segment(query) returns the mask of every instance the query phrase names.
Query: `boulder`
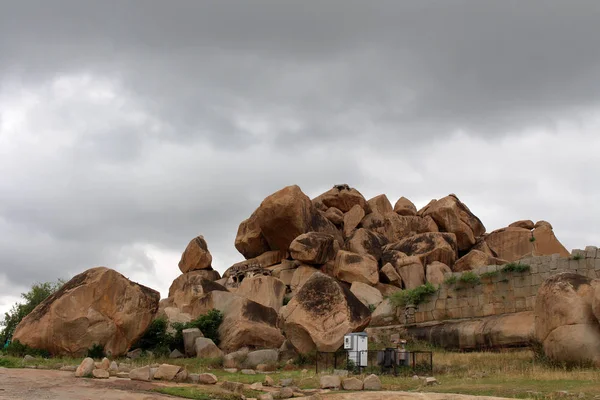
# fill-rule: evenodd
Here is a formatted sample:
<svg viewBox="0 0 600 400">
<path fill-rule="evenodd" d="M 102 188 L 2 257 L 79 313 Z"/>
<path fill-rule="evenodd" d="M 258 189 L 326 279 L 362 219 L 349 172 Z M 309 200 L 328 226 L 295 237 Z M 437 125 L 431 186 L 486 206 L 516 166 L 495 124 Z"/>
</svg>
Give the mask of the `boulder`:
<svg viewBox="0 0 600 400">
<path fill-rule="evenodd" d="M 352 391 L 358 391 L 363 390 L 363 381 L 357 378 L 353 377 L 349 378 L 346 378 L 342 380 L 342 386 L 343 390 Z"/>
<path fill-rule="evenodd" d="M 182 330 L 182 334 L 183 338 L 185 355 L 189 357 L 192 357 L 196 355 L 196 339 L 200 337 L 204 337 L 203 333 L 201 332 L 199 328 L 189 328 Z"/>
<path fill-rule="evenodd" d="M 478 250 L 471 250 L 471 251 L 456 261 L 452 268 L 453 271 L 457 272 L 468 271 L 485 266 L 492 265 L 502 265 L 508 263 L 508 260 L 503 260 Z"/>
<path fill-rule="evenodd" d="M 404 289 L 413 289 L 424 284 L 425 282 L 425 271 L 420 259 L 416 256 L 409 256 L 398 259 L 395 264 L 396 269 L 402 280 Z"/>
<path fill-rule="evenodd" d="M 447 265 L 452 266 L 456 260 L 457 254 L 456 236 L 452 233 L 432 232 L 415 235 L 395 243 L 384 246 L 382 257 L 382 261 L 385 263 L 389 262 L 396 266 L 393 261 L 395 255 L 392 251 L 398 251 L 410 256 L 416 256 L 420 258 L 422 264 L 426 265 L 438 261 Z"/>
<path fill-rule="evenodd" d="M 370 199 L 367 202 L 372 212 L 377 212 L 381 214 L 385 214 L 389 212 L 393 212 L 394 210 L 389 200 L 385 194 L 381 194 Z"/>
<path fill-rule="evenodd" d="M 382 234 L 370 231 L 364 228 L 360 228 L 355 230 L 351 237 L 346 242 L 346 250 L 363 255 L 367 254 L 373 256 L 376 260 L 380 260 L 382 255 L 382 249 L 388 242 L 387 238 Z"/>
<path fill-rule="evenodd" d="M 277 312 L 283 304 L 283 300 L 286 292 L 286 285 L 280 280 L 271 276 L 259 276 L 245 278 L 237 289 L 236 294 L 239 295 L 264 306 L 272 308 Z"/>
<path fill-rule="evenodd" d="M 546 226 L 550 229 L 553 229 L 552 225 L 549 222 L 542 220 L 535 222 L 534 228 L 538 228 L 542 226 Z"/>
<path fill-rule="evenodd" d="M 336 390 L 340 389 L 342 383 L 341 381 L 341 377 L 337 375 L 324 375 L 320 377 L 320 388 L 323 389 L 336 389 Z"/>
<path fill-rule="evenodd" d="M 114 361 L 112 361 L 108 369 L 110 376 L 116 376 L 119 371 L 118 364 Z"/>
<path fill-rule="evenodd" d="M 391 263 L 387 263 L 380 269 L 380 281 L 385 283 L 389 283 L 398 287 L 401 287 L 402 283 L 402 279 L 395 268 Z"/>
<path fill-rule="evenodd" d="M 436 261 L 426 266 L 426 281 L 434 285 L 441 285 L 445 280 L 445 275 L 450 273 L 453 271 L 447 265 Z"/>
<path fill-rule="evenodd" d="M 168 323 L 167 332 L 174 334 L 176 332 L 172 325 L 172 324 L 177 323 L 182 323 L 184 324 L 192 321 L 191 315 L 183 312 L 176 307 L 174 307 L 172 299 L 167 298 L 161 300 L 157 317 L 163 317 L 167 319 Z M 163 305 L 167 305 L 166 307 Z"/>
<path fill-rule="evenodd" d="M 222 389 L 231 392 L 242 395 L 244 388 L 244 384 L 242 383 L 236 382 L 224 381 L 221 386 Z"/>
<path fill-rule="evenodd" d="M 278 349 L 264 349 L 253 351 L 248 353 L 246 358 L 242 365 L 246 368 L 256 368 L 260 364 L 273 364 L 278 362 Z"/>
<path fill-rule="evenodd" d="M 594 314 L 594 304 L 599 296 L 600 282 L 577 274 L 565 272 L 550 277 L 543 282 L 538 291 L 535 307 L 535 337 L 543 346 L 544 351 L 547 357 L 554 361 L 580 365 L 587 362 L 593 363 L 596 367 L 600 366 L 600 330 L 599 315 Z"/>
<path fill-rule="evenodd" d="M 310 266 L 302 265 L 297 268 L 294 272 L 290 285 L 290 290 L 291 288 L 292 293 L 296 293 L 312 275 L 318 271 L 317 269 Z"/>
<path fill-rule="evenodd" d="M 102 369 L 108 371 L 108 370 L 110 367 L 110 361 L 108 358 L 104 357 L 100 363 L 101 364 L 97 367 L 100 369 Z"/>
<path fill-rule="evenodd" d="M 363 384 L 364 390 L 370 390 L 379 391 L 382 389 L 382 385 L 380 380 L 378 376 L 373 374 L 371 374 L 364 379 Z"/>
<path fill-rule="evenodd" d="M 343 231 L 344 237 L 349 238 L 365 216 L 365 212 L 363 208 L 359 205 L 354 205 L 349 211 L 344 214 Z"/>
<path fill-rule="evenodd" d="M 376 284 L 379 280 L 378 264 L 376 259 L 368 255 L 362 255 L 342 250 L 337 253 L 334 269 L 334 276 L 338 279 L 350 283 L 357 281 L 372 285 Z"/>
<path fill-rule="evenodd" d="M 389 299 L 384 299 L 375 310 L 372 314 L 370 326 L 385 326 L 394 324 L 398 322 L 396 314 L 396 307 L 392 305 Z"/>
<path fill-rule="evenodd" d="M 193 319 L 204 313 L 198 306 L 198 300 L 208 293 L 215 291 L 227 291 L 227 289 L 215 282 L 205 279 L 203 271 L 193 271 L 181 275 L 173 281 L 169 289 L 169 298 L 173 307 L 177 308 L 181 312 L 188 314 Z"/>
<path fill-rule="evenodd" d="M 528 229 L 513 227 L 508 227 L 493 231 L 485 237 L 485 242 L 491 251 L 493 256 L 510 262 L 518 260 L 524 257 L 533 255 L 534 251 L 534 243 L 532 239 L 532 232 Z"/>
<path fill-rule="evenodd" d="M 184 273 L 196 270 L 211 269 L 212 257 L 208 249 L 206 241 L 203 236 L 200 235 L 190 241 L 182 255 L 179 265 L 180 270 Z"/>
<path fill-rule="evenodd" d="M 178 359 L 185 358 L 185 355 L 178 350 L 179 349 L 174 349 L 174 350 L 170 352 L 169 357 L 171 359 Z"/>
<path fill-rule="evenodd" d="M 110 376 L 108 371 L 103 369 L 94 369 L 92 372 L 92 374 L 93 378 L 100 379 L 108 379 Z"/>
<path fill-rule="evenodd" d="M 218 378 L 213 374 L 209 373 L 203 373 L 198 375 L 198 383 L 201 384 L 215 384 L 218 382 Z"/>
<path fill-rule="evenodd" d="M 322 204 L 327 208 L 334 207 L 339 209 L 344 213 L 348 212 L 354 205 L 359 205 L 366 213 L 370 213 L 370 208 L 367 202 L 360 192 L 353 188 L 350 188 L 346 185 L 338 185 L 312 200 L 314 204 Z"/>
<path fill-rule="evenodd" d="M 456 235 L 456 242 L 460 251 L 469 250 L 476 242 L 476 238 L 485 233 L 485 227 L 477 217 L 454 195 L 449 195 L 439 200 L 431 202 L 424 210 L 421 210 L 419 214 L 423 216 L 431 216 L 441 231 L 453 233 Z"/>
<path fill-rule="evenodd" d="M 534 222 L 530 220 L 520 220 L 509 224 L 509 227 L 514 227 L 526 229 L 530 230 L 534 229 Z"/>
<path fill-rule="evenodd" d="M 245 346 L 264 348 L 278 348 L 285 341 L 280 331 L 276 326 L 278 315 L 274 309 L 229 292 L 212 291 L 198 301 L 198 308 L 203 310 L 202 315 L 214 308 L 223 312 L 224 318 L 219 328 L 220 346 L 225 352 L 230 352 Z"/>
<path fill-rule="evenodd" d="M 279 361 L 282 362 L 288 362 L 289 360 L 293 360 L 297 358 L 298 354 L 289 340 L 285 340 L 281 347 L 279 349 Z"/>
<path fill-rule="evenodd" d="M 376 307 L 382 302 L 383 298 L 381 292 L 377 289 L 364 283 L 358 282 L 356 281 L 352 283 L 350 290 L 365 306 L 369 307 L 371 306 Z"/>
<path fill-rule="evenodd" d="M 380 291 L 380 292 L 384 298 L 389 296 L 401 289 L 397 286 L 392 285 L 379 282 L 378 284 L 374 285 L 374 289 L 375 288 Z"/>
<path fill-rule="evenodd" d="M 77 368 L 75 372 L 75 376 L 78 377 L 84 377 L 91 376 L 91 375 L 95 368 L 95 364 L 93 359 L 88 357 L 87 356 L 80 364 Z"/>
<path fill-rule="evenodd" d="M 158 368 L 154 375 L 154 379 L 158 380 L 171 381 L 175 380 L 176 375 L 184 368 L 180 366 L 176 365 L 165 364 L 161 364 Z"/>
<path fill-rule="evenodd" d="M 363 330 L 368 324 L 370 320 L 370 310 L 358 300 L 350 290 L 330 276 L 318 272 L 312 275 L 287 305 L 281 316 L 283 330 L 287 338 L 298 352 L 304 354 L 314 350 L 323 351 L 335 351 L 342 345 L 344 335 L 351 332 Z"/>
<path fill-rule="evenodd" d="M 298 186 L 294 185 L 285 188 L 265 198 L 256 212 L 257 219 L 261 230 L 271 249 L 278 250 L 287 250 L 294 239 L 302 234 L 313 231 L 332 234 L 338 241 L 342 241 L 341 235 L 333 223 L 324 217 L 313 205 L 310 200 L 301 190 Z"/>
<path fill-rule="evenodd" d="M 153 379 L 153 375 L 150 366 L 143 366 L 145 367 L 136 368 L 129 371 L 129 379 L 133 380 L 146 381 L 150 381 Z"/>
<path fill-rule="evenodd" d="M 335 225 L 339 226 L 343 225 L 344 217 L 344 213 L 340 210 L 339 209 L 334 207 L 329 207 L 326 212 L 325 210 L 324 216 Z"/>
<path fill-rule="evenodd" d="M 197 337 L 195 341 L 195 352 L 197 358 L 219 358 L 223 356 L 223 352 L 216 346 L 212 339 L 207 338 L 203 337 Z"/>
<path fill-rule="evenodd" d="M 565 247 L 559 242 L 554 233 L 550 224 L 548 223 L 540 225 L 538 221 L 538 226 L 534 229 L 532 233 L 534 240 L 533 244 L 534 246 L 534 255 L 547 255 L 558 254 L 562 257 L 568 257 L 569 253 Z"/>
<path fill-rule="evenodd" d="M 74 357 L 79 357 L 86 354 L 87 350 L 95 344 L 101 345 L 105 352 L 117 356 L 125 354 L 130 346 L 143 334 L 158 310 L 160 294 L 156 291 L 131 281 L 115 271 L 104 267 L 96 267 L 77 275 L 65 284 L 55 293 L 42 302 L 17 325 L 12 339 L 33 348 L 46 350 L 53 355 L 68 355 Z"/>
<path fill-rule="evenodd" d="M 223 361 L 223 367 L 228 368 L 239 368 L 248 356 L 249 350 L 247 347 L 245 347 L 230 353 L 224 356 Z"/>
<path fill-rule="evenodd" d="M 235 247 L 247 260 L 258 256 L 270 250 L 270 248 L 263 234 L 259 225 L 256 210 L 248 219 L 242 222 L 239 226 L 235 240 Z"/>
<path fill-rule="evenodd" d="M 438 228 L 431 217 L 409 216 L 401 216 L 393 212 L 384 215 L 384 233 L 389 242 L 396 242 L 418 234 L 432 232 L 437 232 Z"/>
<path fill-rule="evenodd" d="M 176 375 L 174 379 L 174 381 L 180 383 L 187 382 L 189 377 L 189 373 L 185 367 L 182 367 L 181 369 Z"/>
<path fill-rule="evenodd" d="M 335 258 L 334 237 L 329 234 L 314 232 L 309 232 L 299 236 L 292 241 L 289 248 L 290 256 L 294 259 L 307 264 L 313 264 L 320 265 Z"/>
<path fill-rule="evenodd" d="M 414 204 L 408 199 L 404 197 L 402 197 L 395 203 L 393 211 L 400 215 L 405 216 L 414 216 L 417 214 L 417 210 Z"/>
</svg>

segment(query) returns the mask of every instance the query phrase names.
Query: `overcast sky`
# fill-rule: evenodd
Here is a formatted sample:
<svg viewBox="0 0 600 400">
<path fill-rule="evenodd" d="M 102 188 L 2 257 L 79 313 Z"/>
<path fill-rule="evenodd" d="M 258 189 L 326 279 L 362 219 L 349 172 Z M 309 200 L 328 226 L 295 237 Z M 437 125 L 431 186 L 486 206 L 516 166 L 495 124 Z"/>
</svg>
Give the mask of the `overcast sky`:
<svg viewBox="0 0 600 400">
<path fill-rule="evenodd" d="M 219 272 L 242 259 L 233 246 L 237 227 L 269 193 L 296 183 L 312 198 L 338 183 L 349 183 L 368 198 L 384 192 L 393 204 L 401 195 L 410 198 L 418 206 L 455 192 L 484 223 L 489 232 L 519 219 L 548 220 L 567 249 L 600 243 L 600 50 L 600 2 L 594 1 L 327 1 L 126 1 L 0 0 L 0 305 L 5 312 L 32 283 L 70 277 L 93 266 L 105 265 L 166 295 L 171 282 L 180 272 L 176 264 L 189 239 L 204 234 Z"/>
</svg>

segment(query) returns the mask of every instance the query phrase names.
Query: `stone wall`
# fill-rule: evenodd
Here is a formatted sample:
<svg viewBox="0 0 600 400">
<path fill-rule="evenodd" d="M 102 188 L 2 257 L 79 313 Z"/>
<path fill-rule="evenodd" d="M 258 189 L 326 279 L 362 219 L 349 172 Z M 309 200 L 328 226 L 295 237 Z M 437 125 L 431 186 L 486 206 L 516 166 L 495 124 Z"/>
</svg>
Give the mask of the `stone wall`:
<svg viewBox="0 0 600 400">
<path fill-rule="evenodd" d="M 569 271 L 593 278 L 600 277 L 600 250 L 593 246 L 589 246 L 584 250 L 573 250 L 571 257 L 561 259 L 558 255 L 531 257 L 520 260 L 518 264 L 529 265 L 529 270 L 524 272 L 511 272 L 505 271 L 506 266 L 487 266 L 469 272 L 477 274 L 480 279 L 480 283 L 461 282 L 461 276 L 468 272 L 447 274 L 445 278 L 455 277 L 456 283 L 443 283 L 437 292 L 418 305 L 414 316 L 416 324 L 432 321 L 485 317 L 533 310 L 538 289 L 545 279 L 557 273 Z"/>
</svg>

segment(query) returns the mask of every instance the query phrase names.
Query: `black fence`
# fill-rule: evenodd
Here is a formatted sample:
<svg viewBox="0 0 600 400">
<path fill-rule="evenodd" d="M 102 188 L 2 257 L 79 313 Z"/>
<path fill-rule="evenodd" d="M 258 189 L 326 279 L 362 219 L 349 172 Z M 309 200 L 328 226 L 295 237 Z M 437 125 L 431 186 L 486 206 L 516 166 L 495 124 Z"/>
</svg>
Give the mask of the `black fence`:
<svg viewBox="0 0 600 400">
<path fill-rule="evenodd" d="M 383 350 L 353 351 L 339 350 L 336 352 L 318 352 L 316 355 L 316 372 L 332 369 L 347 370 L 352 374 L 361 374 L 365 373 L 403 375 L 412 375 L 422 373 L 433 373 L 433 353 L 429 351 L 408 351 L 403 349 L 391 348 Z"/>
</svg>

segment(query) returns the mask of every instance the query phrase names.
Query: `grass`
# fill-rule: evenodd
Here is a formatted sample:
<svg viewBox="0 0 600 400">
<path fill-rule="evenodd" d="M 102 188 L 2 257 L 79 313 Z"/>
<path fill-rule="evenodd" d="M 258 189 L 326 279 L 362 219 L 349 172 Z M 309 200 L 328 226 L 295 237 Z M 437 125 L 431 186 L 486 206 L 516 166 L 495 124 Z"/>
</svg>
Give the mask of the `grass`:
<svg viewBox="0 0 600 400">
<path fill-rule="evenodd" d="M 579 260 L 583 259 L 583 258 L 582 254 L 579 253 L 574 255 L 570 258 L 573 260 Z"/>
<path fill-rule="evenodd" d="M 481 279 L 489 279 L 498 276 L 499 272 L 497 271 L 487 271 L 489 272 L 482 273 L 480 276 Z"/>
<path fill-rule="evenodd" d="M 381 376 L 384 390 L 398 390 L 483 395 L 514 398 L 532 398 L 538 400 L 554 400 L 564 396 L 560 391 L 567 391 L 575 398 L 585 400 L 595 400 L 600 391 L 600 369 L 585 367 L 569 368 L 551 365 L 538 361 L 531 350 L 509 350 L 497 352 L 450 352 L 435 348 L 426 343 L 409 343 L 407 347 L 414 350 L 432 350 L 434 367 L 433 374 L 441 384 L 437 386 L 425 386 L 423 380 L 414 380 L 408 377 Z M 225 380 L 250 384 L 264 381 L 265 376 L 269 375 L 277 382 L 281 379 L 292 378 L 295 386 L 305 389 L 318 387 L 320 374 L 315 374 L 314 364 L 300 366 L 294 371 L 279 371 L 268 374 L 245 375 L 238 373 L 230 374 L 202 359 L 180 359 L 156 358 L 130 361 L 134 367 L 156 363 L 167 363 L 185 366 L 191 373 L 209 372 L 215 374 L 221 382 Z M 176 385 L 172 387 L 165 386 L 156 389 L 162 393 L 189 399 L 210 399 L 231 400 L 239 398 L 234 395 L 220 392 L 218 387 L 193 387 Z M 59 367 L 63 365 L 77 365 L 82 359 L 37 359 L 31 364 L 49 367 Z M 1 357 L 0 366 L 11 368 L 24 366 L 22 359 L 13 357 Z M 258 397 L 258 392 L 247 391 L 245 397 Z M 307 372 L 301 372 L 306 367 Z"/>
<path fill-rule="evenodd" d="M 475 273 L 471 271 L 466 271 L 468 272 L 465 272 L 460 276 L 458 280 L 462 283 L 468 284 L 475 285 L 480 283 L 480 277 Z"/>
<path fill-rule="evenodd" d="M 515 272 L 519 273 L 526 272 L 530 270 L 530 266 L 526 264 L 521 264 L 512 262 L 503 266 L 503 267 L 501 271 L 506 273 L 511 272 Z"/>
<path fill-rule="evenodd" d="M 434 294 L 438 290 L 435 286 L 428 282 L 413 289 L 401 290 L 394 293 L 389 297 L 390 301 L 394 306 L 399 307 L 403 307 L 409 304 L 417 305 L 426 299 L 430 295 Z"/>
<path fill-rule="evenodd" d="M 454 275 L 452 275 L 444 281 L 445 284 L 452 285 L 457 283 L 458 282 L 458 278 Z"/>
</svg>

